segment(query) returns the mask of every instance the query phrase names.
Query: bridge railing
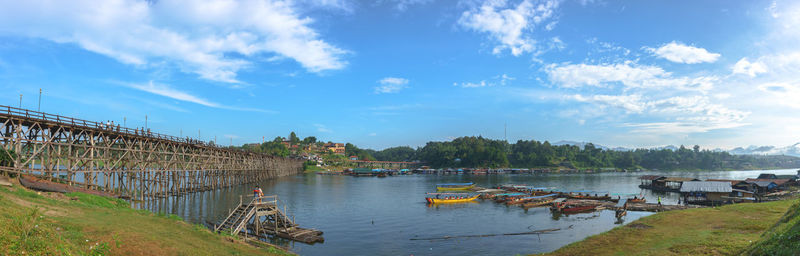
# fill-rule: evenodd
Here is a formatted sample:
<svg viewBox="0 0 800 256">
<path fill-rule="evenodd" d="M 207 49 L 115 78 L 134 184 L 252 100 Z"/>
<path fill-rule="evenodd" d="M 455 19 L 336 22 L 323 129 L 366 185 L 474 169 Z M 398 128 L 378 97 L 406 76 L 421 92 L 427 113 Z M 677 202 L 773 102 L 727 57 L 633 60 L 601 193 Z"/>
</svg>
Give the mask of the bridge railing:
<svg viewBox="0 0 800 256">
<path fill-rule="evenodd" d="M 105 123 L 64 116 L 8 106 L 0 105 L 0 112 L 9 116 L 13 116 L 27 119 L 67 124 L 78 127 L 102 130 L 106 130 L 133 135 L 173 141 L 177 142 L 193 144 L 205 146 L 211 146 L 224 149 L 231 149 L 222 146 L 210 144 L 197 140 L 186 137 L 185 138 L 152 132 L 148 129 L 146 130 L 137 128 L 133 129 L 109 122 Z"/>
</svg>

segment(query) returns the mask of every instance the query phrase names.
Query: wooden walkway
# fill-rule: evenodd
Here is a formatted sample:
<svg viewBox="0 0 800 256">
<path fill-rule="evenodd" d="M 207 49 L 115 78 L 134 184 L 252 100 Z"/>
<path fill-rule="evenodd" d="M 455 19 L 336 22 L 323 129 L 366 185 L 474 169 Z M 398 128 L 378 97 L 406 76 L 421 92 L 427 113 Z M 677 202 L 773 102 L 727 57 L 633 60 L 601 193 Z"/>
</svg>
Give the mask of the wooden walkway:
<svg viewBox="0 0 800 256">
<path fill-rule="evenodd" d="M 324 242 L 324 238 L 321 236 L 323 232 L 318 230 L 299 227 L 287 213 L 285 207 L 283 211 L 279 208 L 277 196 L 254 197 L 249 203 L 244 203 L 240 200 L 239 205 L 231 211 L 229 215 L 215 228 L 215 232 L 228 232 L 232 234 L 237 234 L 246 237 L 250 236 L 261 238 L 267 238 L 270 236 L 274 236 L 310 244 L 320 242 Z"/>
</svg>

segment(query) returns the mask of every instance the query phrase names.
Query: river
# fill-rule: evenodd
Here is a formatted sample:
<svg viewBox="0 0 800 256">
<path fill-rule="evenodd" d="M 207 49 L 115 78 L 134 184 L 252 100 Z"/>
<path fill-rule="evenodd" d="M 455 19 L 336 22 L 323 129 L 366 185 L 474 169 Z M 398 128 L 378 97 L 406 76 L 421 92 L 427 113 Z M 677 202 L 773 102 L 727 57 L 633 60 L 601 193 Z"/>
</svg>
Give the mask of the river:
<svg viewBox="0 0 800 256">
<path fill-rule="evenodd" d="M 565 216 L 555 216 L 546 208 L 533 208 L 526 211 L 518 206 L 508 206 L 478 199 L 476 203 L 430 206 L 424 200 L 425 192 L 435 192 L 435 183 L 474 182 L 479 186 L 488 187 L 509 183 L 556 188 L 560 190 L 581 190 L 625 194 L 642 194 L 652 203 L 660 196 L 665 204 L 676 204 L 679 196 L 673 193 L 657 193 L 638 188 L 640 175 L 657 175 L 699 178 L 736 179 L 755 178 L 761 173 L 796 174 L 796 169 L 760 171 L 678 172 L 646 172 L 628 173 L 513 175 L 408 175 L 383 178 L 317 175 L 311 174 L 284 177 L 260 183 L 266 195 L 278 195 L 281 202 L 300 225 L 324 231 L 325 242 L 312 245 L 282 240 L 272 242 L 290 247 L 292 251 L 302 255 L 509 255 L 548 252 L 650 214 L 646 212 L 630 212 L 619 223 L 611 210 Z M 230 209 L 239 204 L 239 196 L 250 194 L 254 186 L 248 185 L 158 201 L 140 207 L 159 212 L 175 214 L 192 223 L 217 222 L 224 218 Z M 448 236 L 516 233 L 553 228 L 562 230 L 539 235 L 494 236 L 437 240 L 410 240 Z"/>
</svg>

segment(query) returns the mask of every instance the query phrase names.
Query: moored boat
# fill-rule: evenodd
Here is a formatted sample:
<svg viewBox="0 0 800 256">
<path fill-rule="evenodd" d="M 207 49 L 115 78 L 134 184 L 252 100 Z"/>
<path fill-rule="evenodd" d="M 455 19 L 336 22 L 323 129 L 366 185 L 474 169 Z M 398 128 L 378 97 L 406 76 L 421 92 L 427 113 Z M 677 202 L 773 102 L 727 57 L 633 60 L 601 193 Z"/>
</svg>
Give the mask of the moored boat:
<svg viewBox="0 0 800 256">
<path fill-rule="evenodd" d="M 634 197 L 636 198 L 626 200 L 631 203 L 646 203 L 646 199 L 642 197 L 643 198 L 638 198 Z"/>
<path fill-rule="evenodd" d="M 597 205 L 579 205 L 573 204 L 566 202 L 558 202 L 553 204 L 553 205 L 550 210 L 558 211 L 565 214 L 569 214 L 587 212 L 592 211 L 596 209 Z"/>
<path fill-rule="evenodd" d="M 475 183 L 469 182 L 471 183 L 455 183 L 437 184 L 436 186 L 438 191 L 461 191 L 468 190 L 475 187 Z"/>
<path fill-rule="evenodd" d="M 529 208 L 547 205 L 555 201 L 558 194 L 549 194 L 547 195 L 530 197 L 531 201 L 528 202 L 522 205 L 523 208 Z"/>
<path fill-rule="evenodd" d="M 471 196 L 463 194 L 459 194 L 437 193 L 429 193 L 429 195 L 437 195 L 434 197 L 426 197 L 426 201 L 433 204 L 440 203 L 460 203 L 473 201 L 479 197 L 479 195 L 475 195 Z"/>
<path fill-rule="evenodd" d="M 78 187 L 72 186 L 68 184 L 59 183 L 45 180 L 33 176 L 25 175 L 21 175 L 19 178 L 20 184 L 27 188 L 41 191 L 54 192 L 66 193 L 73 192 L 79 192 L 101 196 L 110 197 L 118 197 L 118 195 L 110 192 L 101 191 Z"/>
</svg>

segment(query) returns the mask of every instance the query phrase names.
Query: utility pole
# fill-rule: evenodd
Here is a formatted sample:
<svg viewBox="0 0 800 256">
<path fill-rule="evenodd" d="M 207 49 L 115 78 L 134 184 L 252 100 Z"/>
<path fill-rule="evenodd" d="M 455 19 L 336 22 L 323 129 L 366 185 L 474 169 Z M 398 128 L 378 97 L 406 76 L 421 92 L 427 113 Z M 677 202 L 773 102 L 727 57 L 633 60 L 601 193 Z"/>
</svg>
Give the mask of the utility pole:
<svg viewBox="0 0 800 256">
<path fill-rule="evenodd" d="M 180 130 L 180 137 L 184 137 L 182 135 L 182 127 Z"/>
<path fill-rule="evenodd" d="M 508 122 L 504 123 L 504 139 L 507 143 L 508 142 L 507 137 L 507 123 Z"/>
<path fill-rule="evenodd" d="M 217 142 L 217 137 L 215 134 L 214 139 L 214 143 L 216 146 Z"/>
<path fill-rule="evenodd" d="M 198 140 L 202 140 L 201 136 L 201 132 L 199 128 L 198 130 Z"/>
<path fill-rule="evenodd" d="M 230 145 L 232 148 L 232 137 L 230 137 Z"/>
<path fill-rule="evenodd" d="M 148 117 L 146 114 L 145 119 L 145 129 L 149 128 L 148 127 Z"/>
<path fill-rule="evenodd" d="M 41 102 L 42 90 L 40 87 L 39 94 L 39 98 L 38 103 L 37 112 L 40 112 Z"/>
<path fill-rule="evenodd" d="M 265 143 L 265 136 L 262 136 L 262 144 Z"/>
<path fill-rule="evenodd" d="M 23 94 L 20 94 L 19 107 L 21 110 L 22 106 L 22 100 Z"/>
<path fill-rule="evenodd" d="M 127 127 L 126 122 L 126 117 L 124 117 L 123 120 L 123 126 L 126 127 Z"/>
</svg>

